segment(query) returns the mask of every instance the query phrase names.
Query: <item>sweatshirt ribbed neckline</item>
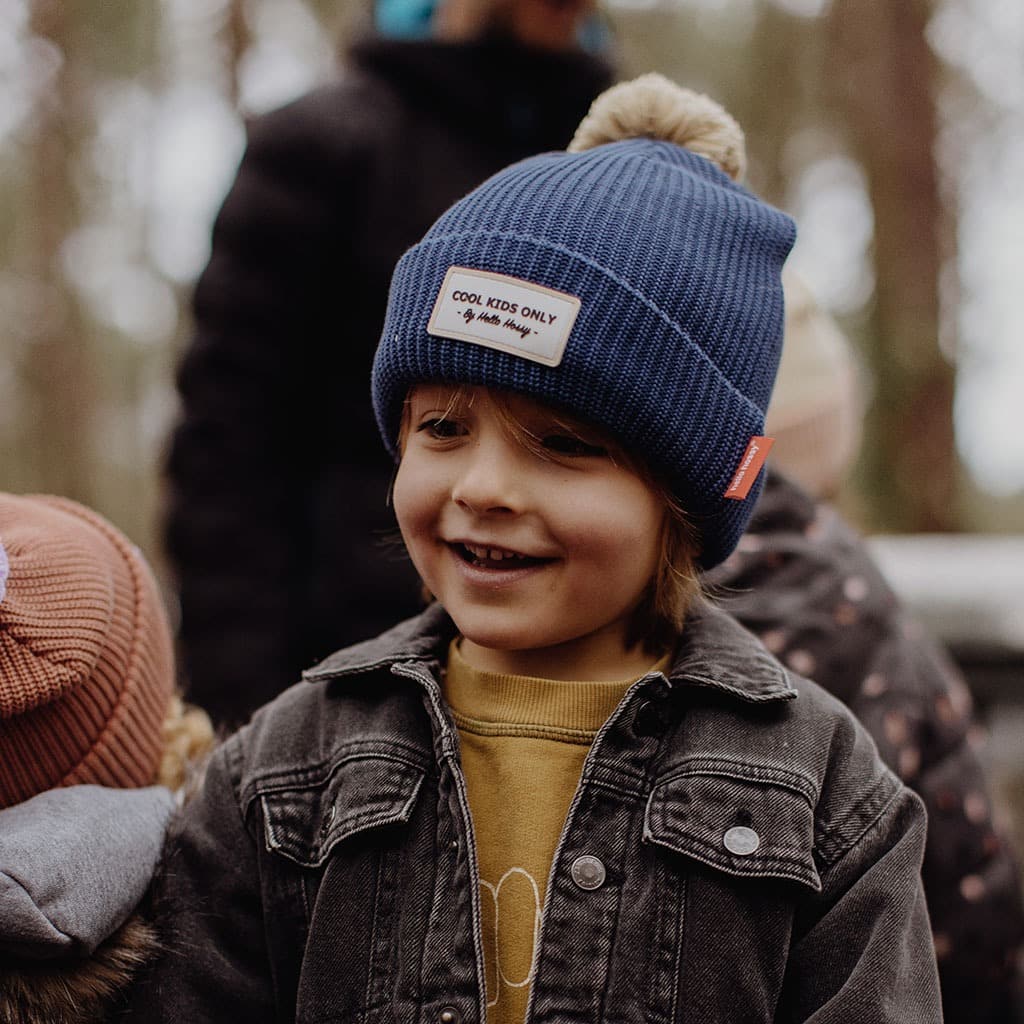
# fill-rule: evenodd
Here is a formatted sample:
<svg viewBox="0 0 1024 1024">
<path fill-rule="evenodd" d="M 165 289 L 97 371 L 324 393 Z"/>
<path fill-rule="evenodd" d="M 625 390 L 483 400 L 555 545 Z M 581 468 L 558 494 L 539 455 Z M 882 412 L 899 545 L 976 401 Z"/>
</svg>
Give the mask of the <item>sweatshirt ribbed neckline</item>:
<svg viewBox="0 0 1024 1024">
<path fill-rule="evenodd" d="M 565 734 L 565 738 L 579 739 L 583 734 L 592 739 L 614 710 L 630 686 L 645 673 L 617 681 L 556 680 L 477 670 L 467 663 L 461 655 L 457 638 L 450 644 L 445 682 L 445 695 L 460 727 L 495 734 L 525 735 L 534 730 L 540 735 Z M 670 660 L 667 656 L 651 666 L 649 671 L 664 670 Z"/>
</svg>

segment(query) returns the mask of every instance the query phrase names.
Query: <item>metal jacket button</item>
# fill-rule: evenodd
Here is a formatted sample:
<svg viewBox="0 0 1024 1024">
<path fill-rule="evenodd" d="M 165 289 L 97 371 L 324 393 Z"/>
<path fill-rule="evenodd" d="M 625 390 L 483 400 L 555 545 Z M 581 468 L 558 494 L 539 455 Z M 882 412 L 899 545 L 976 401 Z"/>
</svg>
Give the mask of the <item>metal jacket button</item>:
<svg viewBox="0 0 1024 1024">
<path fill-rule="evenodd" d="M 462 1019 L 462 1015 L 455 1007 L 449 1006 L 445 1006 L 439 1011 L 438 1016 L 439 1024 L 461 1024 Z"/>
<path fill-rule="evenodd" d="M 653 737 L 661 735 L 666 729 L 666 723 L 659 708 L 654 701 L 644 700 L 638 707 L 634 719 L 633 727 L 636 734 L 641 737 Z"/>
<path fill-rule="evenodd" d="M 725 833 L 723 839 L 724 844 L 729 851 L 738 856 L 746 856 L 755 852 L 760 845 L 760 837 L 754 830 L 743 826 L 736 826 L 728 829 Z"/>
<path fill-rule="evenodd" d="M 603 884 L 606 878 L 606 870 L 600 859 L 590 855 L 582 855 L 574 860 L 571 866 L 570 873 L 575 884 L 580 888 L 586 890 L 595 890 Z"/>
</svg>

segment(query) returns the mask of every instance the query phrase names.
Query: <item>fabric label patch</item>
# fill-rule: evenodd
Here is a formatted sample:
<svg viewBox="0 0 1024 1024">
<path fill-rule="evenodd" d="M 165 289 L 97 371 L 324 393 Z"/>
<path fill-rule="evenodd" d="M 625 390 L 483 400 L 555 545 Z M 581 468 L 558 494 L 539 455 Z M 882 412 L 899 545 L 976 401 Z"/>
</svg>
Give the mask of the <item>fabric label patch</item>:
<svg viewBox="0 0 1024 1024">
<path fill-rule="evenodd" d="M 746 498 L 761 469 L 774 442 L 774 438 L 759 436 L 753 436 L 750 441 L 741 459 L 738 467 L 723 497 L 729 499 L 742 500 Z"/>
<path fill-rule="evenodd" d="M 557 366 L 561 362 L 569 336 L 581 306 L 579 298 L 522 279 L 480 270 L 453 266 L 449 268 L 435 303 L 427 329 L 432 335 L 465 341 L 506 352 L 550 366 Z"/>
</svg>

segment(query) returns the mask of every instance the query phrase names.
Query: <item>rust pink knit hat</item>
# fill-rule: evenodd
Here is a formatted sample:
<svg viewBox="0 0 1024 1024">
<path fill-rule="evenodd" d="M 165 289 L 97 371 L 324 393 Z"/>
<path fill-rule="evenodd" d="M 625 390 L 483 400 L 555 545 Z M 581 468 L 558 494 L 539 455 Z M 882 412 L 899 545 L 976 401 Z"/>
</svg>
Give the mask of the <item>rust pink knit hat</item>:
<svg viewBox="0 0 1024 1024">
<path fill-rule="evenodd" d="M 173 661 L 170 631 L 155 581 L 139 550 L 103 518 L 71 500 L 45 496 L 16 496 L 0 493 L 0 807 L 10 806 L 53 787 L 83 783 L 123 787 L 151 785 L 163 750 L 162 728 L 173 689 Z"/>
</svg>

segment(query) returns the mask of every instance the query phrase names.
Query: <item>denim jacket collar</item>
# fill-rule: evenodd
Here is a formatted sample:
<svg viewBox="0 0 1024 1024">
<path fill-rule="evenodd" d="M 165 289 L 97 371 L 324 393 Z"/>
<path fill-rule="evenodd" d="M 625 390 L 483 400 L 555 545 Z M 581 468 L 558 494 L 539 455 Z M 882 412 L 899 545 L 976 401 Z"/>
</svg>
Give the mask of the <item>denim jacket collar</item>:
<svg viewBox="0 0 1024 1024">
<path fill-rule="evenodd" d="M 748 703 L 764 703 L 792 700 L 798 695 L 786 671 L 767 651 L 754 636 L 726 613 L 708 602 L 704 602 L 688 617 L 669 677 L 673 686 L 693 686 L 711 688 Z"/>
<path fill-rule="evenodd" d="M 709 687 L 748 704 L 790 700 L 798 696 L 787 674 L 750 633 L 723 611 L 706 602 L 689 615 L 669 677 L 672 687 Z M 357 675 L 403 662 L 440 663 L 444 658 L 449 641 L 456 635 L 455 626 L 442 607 L 435 602 L 419 616 L 404 622 L 376 638 L 335 653 L 302 674 L 305 680 L 313 683 Z"/>
<path fill-rule="evenodd" d="M 444 658 L 448 644 L 456 634 L 456 628 L 442 607 L 435 602 L 418 616 L 400 623 L 379 636 L 336 652 L 318 664 L 303 672 L 303 680 L 316 683 L 343 677 L 358 675 L 402 662 L 440 662 Z"/>
</svg>

